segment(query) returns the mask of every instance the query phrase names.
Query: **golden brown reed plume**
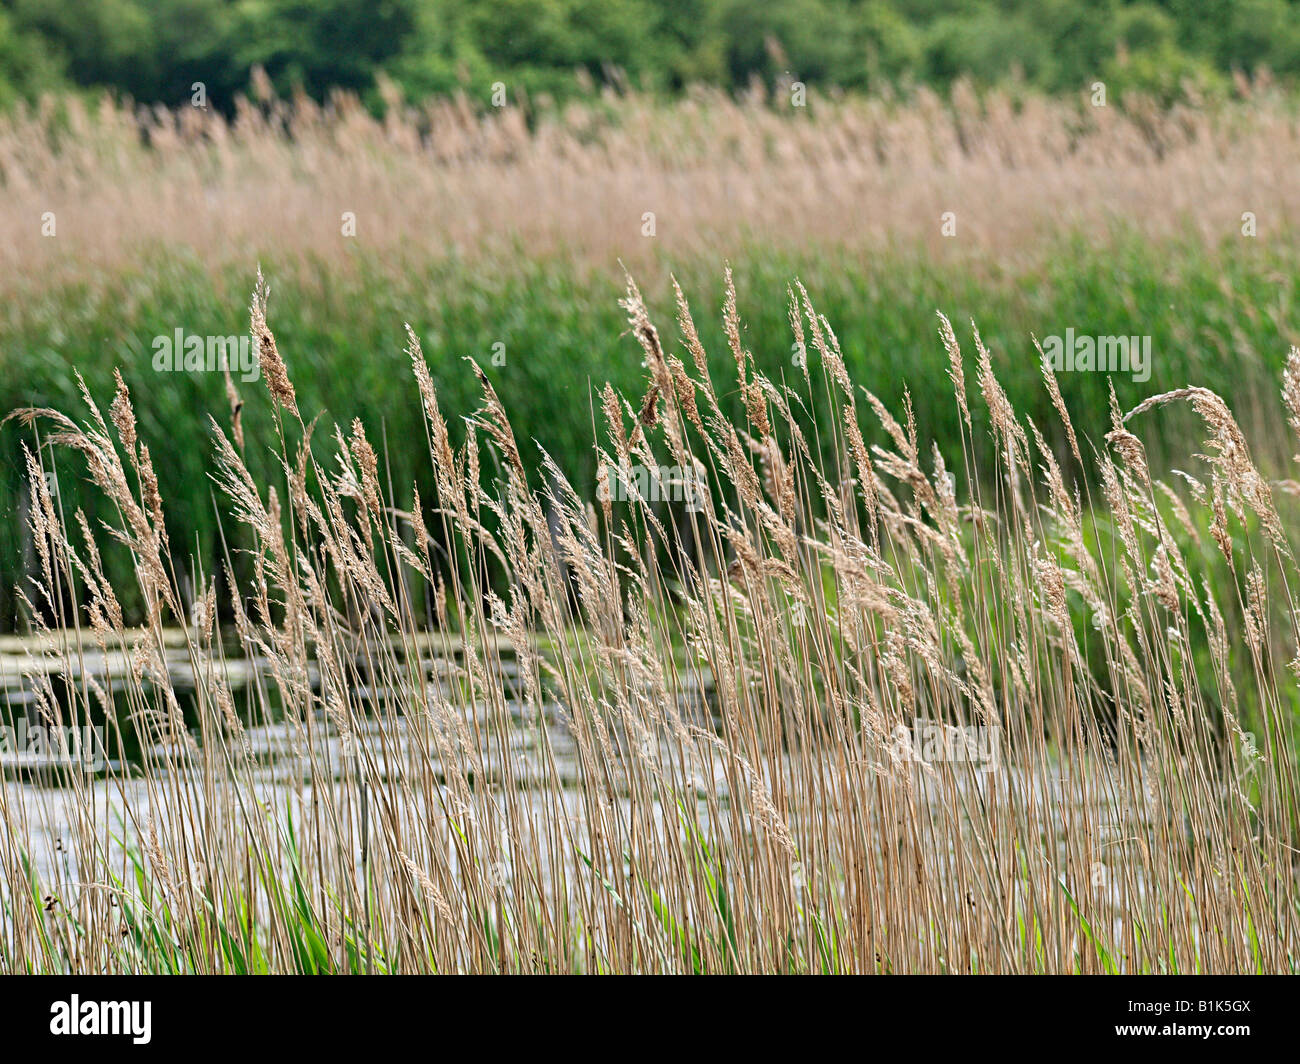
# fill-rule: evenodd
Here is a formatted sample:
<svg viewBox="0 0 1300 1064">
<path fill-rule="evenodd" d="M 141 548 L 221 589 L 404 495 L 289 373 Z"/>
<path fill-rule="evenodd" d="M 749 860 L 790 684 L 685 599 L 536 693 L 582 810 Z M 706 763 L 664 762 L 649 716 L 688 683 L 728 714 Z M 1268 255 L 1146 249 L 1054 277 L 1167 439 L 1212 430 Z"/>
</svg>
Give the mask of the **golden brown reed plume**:
<svg viewBox="0 0 1300 1064">
<path fill-rule="evenodd" d="M 1259 216 L 1259 242 L 1286 238 L 1300 209 L 1294 173 L 1300 162 L 1294 115 L 1283 98 L 1261 83 L 1239 104 L 1161 109 L 1139 99 L 1096 109 L 1085 101 L 975 92 L 959 84 L 946 101 L 921 88 L 905 101 L 814 95 L 797 111 L 754 93 L 739 101 L 702 89 L 671 105 L 632 95 L 530 116 L 515 108 L 477 108 L 468 100 L 435 100 L 417 108 L 392 99 L 386 116 L 374 119 L 356 99 L 342 94 L 323 108 L 306 98 L 241 100 L 233 118 L 193 108 L 134 110 L 106 99 L 95 105 L 73 98 L 0 117 L 0 229 L 0 292 L 29 278 L 75 277 L 138 258 L 143 248 L 200 249 L 209 269 L 243 264 L 249 255 L 338 259 L 344 248 L 366 248 L 404 262 L 410 255 L 510 258 L 521 245 L 536 257 L 562 252 L 602 267 L 618 258 L 647 269 L 659 254 L 708 253 L 754 238 L 773 248 L 827 243 L 866 251 L 907 244 L 936 255 L 1029 256 L 1043 234 L 1068 229 L 1101 238 L 1118 223 L 1154 238 L 1190 228 L 1208 243 L 1239 235 L 1243 209 Z M 57 239 L 45 238 L 31 220 L 56 207 Z M 960 240 L 943 240 L 939 215 L 957 211 Z M 645 211 L 657 214 L 655 239 L 640 235 Z M 355 214 L 355 238 L 341 236 L 341 212 Z"/>
</svg>

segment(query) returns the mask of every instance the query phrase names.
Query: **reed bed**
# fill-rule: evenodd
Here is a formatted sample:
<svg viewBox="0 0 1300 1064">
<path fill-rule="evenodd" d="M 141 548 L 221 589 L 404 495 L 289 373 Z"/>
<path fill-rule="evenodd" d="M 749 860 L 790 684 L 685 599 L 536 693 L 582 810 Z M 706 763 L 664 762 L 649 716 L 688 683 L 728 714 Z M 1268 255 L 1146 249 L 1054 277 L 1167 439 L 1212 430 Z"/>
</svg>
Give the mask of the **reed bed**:
<svg viewBox="0 0 1300 1064">
<path fill-rule="evenodd" d="M 70 410 L 79 401 L 68 365 L 76 365 L 96 395 L 110 392 L 116 368 L 139 398 L 140 425 L 187 440 L 157 472 L 187 555 L 219 555 L 203 411 L 225 402 L 221 373 L 157 373 L 152 343 L 176 334 L 235 335 L 253 254 L 275 271 L 283 298 L 280 319 L 307 408 L 360 416 L 374 434 L 419 435 L 419 408 L 401 381 L 401 322 L 417 327 L 445 404 L 462 411 L 474 405 L 472 378 L 454 369 L 465 352 L 484 362 L 521 438 L 540 439 L 571 477 L 590 482 L 593 470 L 586 423 L 551 416 L 586 393 L 592 377 L 631 390 L 635 367 L 618 359 L 620 261 L 648 281 L 647 298 L 667 301 L 670 272 L 695 299 L 718 300 L 718 263 L 729 258 L 751 299 L 750 344 L 759 368 L 774 379 L 792 369 L 782 304 L 787 277 L 802 276 L 838 329 L 850 370 L 894 408 L 902 402 L 893 360 L 917 355 L 911 382 L 919 431 L 955 460 L 956 411 L 945 399 L 942 359 L 926 358 L 932 308 L 981 320 L 1016 408 L 1048 426 L 1029 337 L 1063 333 L 1152 336 L 1152 391 L 1198 382 L 1225 395 L 1258 446 L 1277 436 L 1257 433 L 1256 404 L 1272 405 L 1272 360 L 1294 342 L 1297 131 L 1293 102 L 1263 81 L 1241 83 L 1237 102 L 1189 104 L 1167 110 L 1112 95 L 1108 105 L 957 87 L 947 99 L 920 90 L 900 99 L 810 96 L 807 108 L 791 107 L 789 94 L 754 92 L 738 100 L 701 89 L 672 104 L 609 94 L 563 108 L 495 109 L 466 98 L 412 107 L 393 94 L 379 119 L 342 94 L 327 105 L 257 93 L 233 114 L 62 99 L 0 117 L 0 413 L 26 404 Z M 22 631 L 28 620 L 11 592 L 35 555 L 16 522 L 0 522 L 0 630 Z M 261 481 L 274 472 L 273 425 L 265 398 L 246 389 L 250 471 Z M 0 427 L 0 511 L 28 512 L 19 432 Z M 1071 373 L 1060 384 L 1077 418 L 1106 410 L 1102 377 Z M 386 453 L 395 480 L 433 491 L 427 471 L 398 448 Z M 68 477 L 69 504 L 99 523 L 96 500 L 75 493 Z M 105 573 L 121 588 L 134 582 L 109 554 Z M 1129 381 L 1115 381 L 1126 409 L 1141 399 Z M 715 322 L 700 327 L 711 348 L 726 341 Z M 1171 419 L 1175 448 L 1185 445 L 1184 419 Z M 123 598 L 130 623 L 140 621 L 136 595 Z M 1144 439 L 1157 454 L 1165 420 Z"/>
<path fill-rule="evenodd" d="M 903 99 L 811 96 L 806 107 L 793 107 L 788 94 L 756 90 L 739 100 L 701 88 L 675 104 L 611 94 L 558 109 L 493 108 L 464 97 L 411 107 L 390 87 L 385 115 L 377 118 L 343 93 L 323 107 L 304 97 L 240 99 L 233 118 L 196 108 L 136 108 L 127 103 L 54 99 L 0 118 L 0 278 L 85 276 L 86 270 L 137 264 L 142 248 L 193 249 L 210 267 L 247 262 L 250 254 L 337 258 L 360 246 L 400 256 L 485 258 L 564 253 L 600 267 L 621 260 L 648 269 L 655 256 L 707 251 L 715 258 L 756 240 L 788 249 L 822 241 L 869 250 L 895 243 L 1005 261 L 1040 246 L 1042 235 L 1077 229 L 1103 242 L 1114 224 L 1135 225 L 1152 239 L 1191 229 L 1211 243 L 1241 233 L 1243 211 L 1255 214 L 1261 241 L 1294 230 L 1300 211 L 1293 175 L 1300 162 L 1300 140 L 1292 101 L 1266 82 L 1241 82 L 1236 102 L 1162 108 L 1140 98 L 1092 102 L 956 86 L 948 99 L 922 89 Z M 955 214 L 956 240 L 941 232 L 944 212 Z M 345 235 L 345 211 L 355 215 L 351 235 Z"/>
<path fill-rule="evenodd" d="M 1113 419 L 1104 442 L 1076 438 L 1063 403 L 1056 404 L 1070 446 L 1060 455 L 1009 405 L 977 330 L 963 348 L 947 319 L 937 319 L 963 430 L 963 467 L 951 469 L 918 439 L 907 408 L 895 414 L 849 378 L 832 328 L 797 284 L 788 310 L 803 376 L 773 382 L 753 367 L 728 276 L 724 351 L 708 355 L 679 291 L 678 342 L 665 343 L 631 281 L 624 306 L 647 371 L 643 394 L 601 396 L 598 483 L 571 483 L 549 456 L 517 438 L 486 375 L 462 446 L 455 446 L 416 335 L 408 342 L 438 497 L 422 499 L 392 482 L 361 421 L 326 429 L 301 408 L 268 319 L 266 284 L 255 291 L 250 324 L 277 415 L 282 476 L 260 484 L 246 470 L 239 424 L 222 411 L 211 427 L 228 556 L 205 559 L 193 601 L 174 573 L 153 455 L 121 383 L 105 417 L 87 390 L 81 422 L 54 410 L 25 410 L 39 575 L 25 590 L 46 637 L 26 666 L 42 720 L 106 722 L 111 746 L 132 730 L 152 745 L 95 781 L 70 770 L 60 786 L 0 789 L 0 970 L 56 972 L 1287 972 L 1298 962 L 1295 561 L 1287 524 L 1224 400 L 1197 387 L 1156 396 Z M 1204 451 L 1171 484 L 1149 468 L 1138 433 L 1173 404 L 1190 404 L 1205 425 Z M 120 517 L 101 529 L 63 511 L 42 470 L 50 449 L 72 449 Z M 128 630 L 101 553 L 128 548 L 149 619 Z M 908 741 L 933 726 L 986 729 L 993 758 L 974 759 Z M 1284 413 L 1300 433 L 1300 350 L 1284 372 Z M 260 664 L 253 684 L 231 688 L 231 649 Z M 183 708 L 173 668 L 176 625 L 192 706 Z M 229 555 L 249 551 L 254 579 L 239 585 Z M 831 399 L 838 418 L 808 419 L 815 391 Z M 724 415 L 721 390 L 740 389 L 745 416 Z M 870 418 L 893 443 L 868 449 L 861 430 Z M 1079 487 L 1086 462 L 1097 465 L 1098 499 Z M 672 502 L 673 478 L 707 488 Z"/>
</svg>

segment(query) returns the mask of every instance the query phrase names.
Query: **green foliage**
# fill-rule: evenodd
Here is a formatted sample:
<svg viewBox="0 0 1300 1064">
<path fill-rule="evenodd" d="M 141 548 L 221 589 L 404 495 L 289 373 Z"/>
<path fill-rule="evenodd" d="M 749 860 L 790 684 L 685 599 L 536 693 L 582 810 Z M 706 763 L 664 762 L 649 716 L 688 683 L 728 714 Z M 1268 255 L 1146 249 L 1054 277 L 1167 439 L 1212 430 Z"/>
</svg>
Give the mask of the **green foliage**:
<svg viewBox="0 0 1300 1064">
<path fill-rule="evenodd" d="M 498 81 L 515 97 L 570 96 L 586 81 L 621 82 L 668 92 L 699 81 L 732 90 L 785 78 L 822 86 L 867 89 L 924 82 L 943 89 L 962 76 L 984 85 L 1020 80 L 1047 91 L 1077 91 L 1099 77 L 1169 96 L 1188 84 L 1215 89 L 1233 71 L 1265 67 L 1288 77 L 1300 73 L 1300 21 L 1295 0 L 786 0 L 776 5 L 744 0 L 501 0 L 488 6 L 467 0 L 62 0 L 0 0 L 0 107 L 60 84 L 117 90 L 143 102 L 183 103 L 199 80 L 216 106 L 229 110 L 254 66 L 263 66 L 281 93 L 299 87 L 321 100 L 335 87 L 358 91 L 377 107 L 376 78 L 383 73 L 413 98 L 462 90 L 483 99 Z"/>
<path fill-rule="evenodd" d="M 31 99 L 40 93 L 61 86 L 60 62 L 40 33 L 18 26 L 7 10 L 0 6 L 0 110 L 6 109 L 21 99 Z"/>
<path fill-rule="evenodd" d="M 1224 394 L 1248 430 L 1264 408 L 1275 418 L 1279 374 L 1290 340 L 1284 279 L 1297 274 L 1293 252 L 1240 240 L 1210 252 L 1198 244 L 1157 246 L 1122 235 L 1102 246 L 1085 237 L 1060 239 L 1034 264 L 995 266 L 944 253 L 936 259 L 894 253 L 870 258 L 824 245 L 793 253 L 733 249 L 745 341 L 765 373 L 794 380 L 786 287 L 797 275 L 835 327 L 851 373 L 896 410 L 909 387 L 920 438 L 937 440 L 951 468 L 960 464 L 958 418 L 936 329 L 936 308 L 949 315 L 969 356 L 971 320 L 979 325 L 1010 398 L 1050 438 L 1064 438 L 1040 379 L 1032 335 L 1152 335 L 1152 376 L 1142 384 L 1121 373 L 1064 373 L 1059 382 L 1081 438 L 1103 449 L 1111 382 L 1125 410 L 1149 395 L 1195 382 Z M 603 421 L 592 392 L 607 382 L 638 395 L 646 373 L 619 306 L 623 278 L 617 270 L 592 274 L 563 261 L 519 256 L 471 265 L 454 259 L 400 264 L 360 255 L 345 264 L 264 262 L 275 287 L 269 316 L 303 407 L 346 425 L 357 415 L 380 434 L 374 441 L 402 499 L 414 481 L 425 499 L 436 495 L 422 449 L 407 444 L 425 435 L 401 325 L 408 321 L 419 334 L 454 434 L 481 397 L 465 355 L 480 363 L 507 404 L 522 447 L 544 446 L 583 490 L 594 491 L 596 467 L 591 424 Z M 97 401 L 106 406 L 117 367 L 131 389 L 142 438 L 154 452 L 178 565 L 223 554 L 214 517 L 209 416 L 229 430 L 228 403 L 221 373 L 155 373 L 150 342 L 181 327 L 189 334 L 235 335 L 245 330 L 250 275 L 173 255 L 71 287 L 34 286 L 5 310 L 6 372 L 0 380 L 0 412 L 26 405 L 71 409 L 81 402 L 67 365 L 78 366 Z M 678 350 L 668 271 L 679 277 L 719 375 L 727 361 L 718 260 L 707 256 L 666 262 L 638 278 L 667 344 Z M 240 383 L 248 465 L 259 479 L 284 482 L 273 455 L 274 426 L 264 383 Z M 1170 410 L 1145 434 L 1155 468 L 1166 458 L 1184 470 L 1201 439 L 1197 423 Z M 6 521 L 0 529 L 0 629 L 14 625 L 23 546 L 20 521 Z M 0 511 L 20 512 L 24 466 L 19 445 L 30 435 L 11 421 L 0 428 Z M 83 505 L 93 526 L 103 500 L 76 485 L 85 472 L 71 463 L 59 467 L 61 499 L 68 514 Z M 121 593 L 133 586 L 124 547 L 104 558 Z M 492 363 L 496 343 L 504 344 L 505 365 Z M 726 399 L 741 415 L 735 390 Z M 1161 455 L 1160 434 L 1172 441 Z"/>
</svg>

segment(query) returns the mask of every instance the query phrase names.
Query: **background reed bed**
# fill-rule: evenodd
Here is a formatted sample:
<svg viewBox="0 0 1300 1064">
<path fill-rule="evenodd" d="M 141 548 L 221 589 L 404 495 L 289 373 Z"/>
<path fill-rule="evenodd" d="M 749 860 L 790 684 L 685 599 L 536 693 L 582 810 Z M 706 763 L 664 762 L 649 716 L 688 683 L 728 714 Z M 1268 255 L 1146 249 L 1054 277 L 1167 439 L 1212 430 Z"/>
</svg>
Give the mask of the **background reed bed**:
<svg viewBox="0 0 1300 1064">
<path fill-rule="evenodd" d="M 994 90 L 979 94 L 960 82 L 946 99 L 922 87 L 904 100 L 812 94 L 803 108 L 758 87 L 739 100 L 703 88 L 674 103 L 614 93 L 544 112 L 478 106 L 463 97 L 408 107 L 391 85 L 381 119 L 341 92 L 323 107 L 306 97 L 240 99 L 230 120 L 215 110 L 122 107 L 106 97 L 93 109 L 76 98 L 54 98 L 0 117 L 0 277 L 7 289 L 28 272 L 47 277 L 136 264 L 141 247 L 190 248 L 212 267 L 278 252 L 333 257 L 360 246 L 399 256 L 497 256 L 523 248 L 534 258 L 562 251 L 602 265 L 620 257 L 635 266 L 651 255 L 734 248 L 748 237 L 784 249 L 823 242 L 877 250 L 894 242 L 941 254 L 940 214 L 955 211 L 961 246 L 972 256 L 1022 257 L 1043 235 L 1067 229 L 1102 235 L 1120 221 L 1153 238 L 1191 229 L 1211 244 L 1240 231 L 1242 211 L 1254 211 L 1265 236 L 1294 229 L 1298 206 L 1293 174 L 1300 152 L 1293 102 L 1263 81 L 1241 86 L 1245 99 L 1232 103 L 1162 107 L 1136 96 L 1095 108 L 1084 95 L 1076 99 Z M 355 240 L 340 237 L 344 211 L 357 214 Z M 56 240 L 41 229 L 46 211 L 59 220 Z M 653 241 L 642 234 L 645 211 L 657 217 Z"/>
<path fill-rule="evenodd" d="M 212 433 L 223 528 L 246 535 L 247 579 L 227 553 L 193 559 L 202 591 L 187 614 L 157 486 L 158 442 L 141 434 L 129 388 L 120 380 L 106 416 L 88 390 L 79 421 L 53 409 L 24 412 L 40 578 L 25 591 L 57 618 L 29 665 L 44 714 L 142 735 L 150 751 L 97 782 L 74 776 L 64 788 L 2 791 L 0 968 L 43 971 L 1130 972 L 1294 972 L 1298 943 L 1294 550 L 1284 492 L 1260 473 L 1229 404 L 1208 389 L 1185 387 L 1109 413 L 1104 440 L 1077 434 L 1052 373 L 1041 382 L 1068 446 L 1059 454 L 1007 398 L 979 332 L 936 319 L 960 434 L 956 461 L 922 441 L 907 402 L 893 412 L 851 377 L 836 333 L 797 283 L 784 307 L 802 371 L 774 380 L 755 365 L 729 276 L 721 316 L 722 347 L 708 350 L 680 289 L 675 336 L 667 340 L 630 282 L 622 307 L 645 370 L 635 391 L 601 393 L 598 479 L 582 483 L 515 431 L 490 377 L 473 364 L 481 398 L 457 441 L 416 333 L 407 337 L 434 492 L 393 480 L 373 431 L 360 420 L 321 421 L 303 404 L 260 279 L 251 316 L 280 444 L 276 475 L 254 478 L 225 409 L 215 409 Z M 50 449 L 71 450 L 118 516 L 104 528 L 68 513 L 42 473 Z M 1196 417 L 1203 441 L 1172 475 L 1150 461 L 1140 434 L 1183 405 Z M 988 729 L 997 763 L 909 745 L 926 724 Z M 100 560 L 113 541 L 129 550 L 147 623 L 130 630 Z M 691 506 L 647 496 L 646 472 L 708 485 Z M 1300 352 L 1292 350 L 1283 378 L 1281 414 L 1300 432 Z M 183 621 L 182 662 L 193 704 L 180 704 L 167 629 Z M 251 684 L 232 688 L 227 646 L 261 663 Z M 55 860 L 34 864 L 41 829 L 58 832 Z M 223 627 L 217 606 L 219 572 L 234 621 Z M 106 683 L 87 665 L 94 656 L 117 663 Z"/>
</svg>

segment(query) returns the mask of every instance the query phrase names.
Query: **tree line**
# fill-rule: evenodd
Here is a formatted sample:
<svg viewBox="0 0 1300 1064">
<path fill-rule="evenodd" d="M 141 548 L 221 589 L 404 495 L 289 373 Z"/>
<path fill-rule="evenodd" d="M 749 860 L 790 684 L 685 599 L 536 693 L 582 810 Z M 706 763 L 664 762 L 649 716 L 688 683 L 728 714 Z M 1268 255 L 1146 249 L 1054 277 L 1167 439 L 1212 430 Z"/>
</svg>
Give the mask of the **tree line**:
<svg viewBox="0 0 1300 1064">
<path fill-rule="evenodd" d="M 1210 92 L 1230 89 L 1234 72 L 1266 68 L 1284 80 L 1300 72 L 1300 1 L 1288 0 L 769 0 L 240 0 L 0 0 L 0 109 L 51 90 L 112 90 L 141 103 L 175 105 L 191 100 L 196 82 L 215 105 L 228 110 L 260 66 L 280 93 L 300 90 L 323 100 L 333 88 L 355 91 L 377 108 L 381 74 L 415 100 L 460 91 L 487 97 L 503 85 L 514 98 L 563 97 L 604 82 L 669 94 L 696 82 L 739 91 L 757 79 L 770 86 L 783 77 L 812 86 L 878 92 L 924 84 L 942 90 L 959 77 L 983 86 L 1014 82 L 1050 92 L 1074 91 L 1099 79 L 1118 92 L 1131 88 L 1169 98 L 1187 90 Z"/>
</svg>

